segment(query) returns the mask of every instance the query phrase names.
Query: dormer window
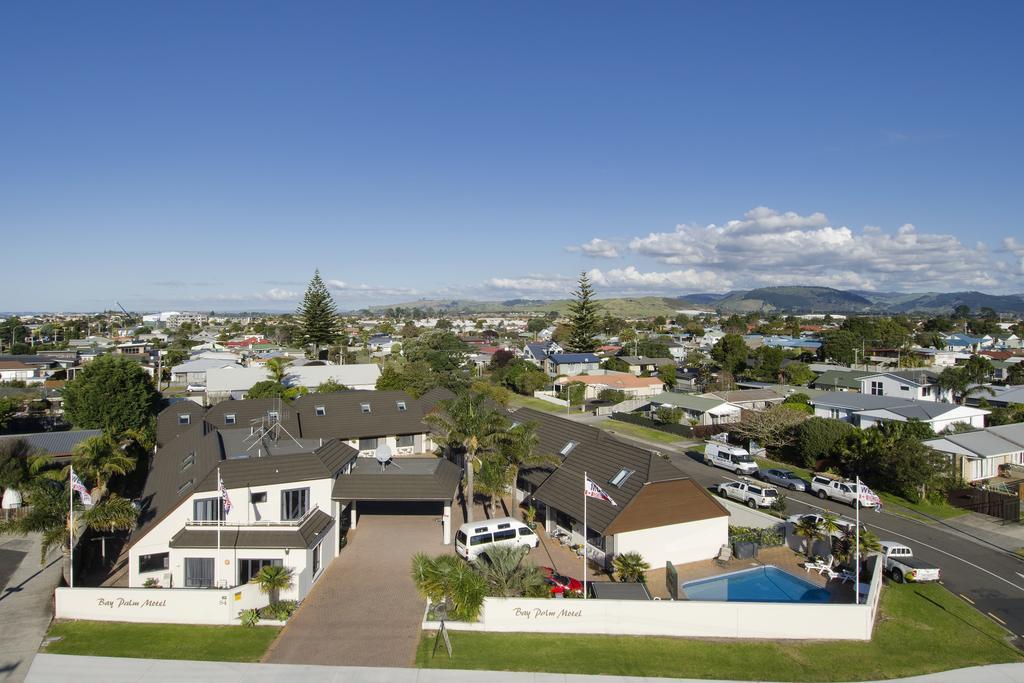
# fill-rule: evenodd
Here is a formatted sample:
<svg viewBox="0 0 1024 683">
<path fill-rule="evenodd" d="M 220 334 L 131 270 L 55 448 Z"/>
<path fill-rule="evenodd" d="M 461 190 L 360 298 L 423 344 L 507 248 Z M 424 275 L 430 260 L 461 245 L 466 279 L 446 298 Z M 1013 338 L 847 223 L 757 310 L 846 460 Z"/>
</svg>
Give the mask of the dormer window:
<svg viewBox="0 0 1024 683">
<path fill-rule="evenodd" d="M 190 479 L 184 483 L 177 489 L 177 493 L 180 494 L 187 490 L 187 489 L 193 485 L 194 481 L 193 479 Z"/>
<path fill-rule="evenodd" d="M 402 401 L 397 401 L 396 404 L 398 410 L 403 412 L 407 410 L 406 402 Z"/>
<path fill-rule="evenodd" d="M 319 406 L 315 406 L 315 412 L 316 416 L 325 416 L 326 414 L 326 407 L 321 405 L 317 405 Z"/>
<path fill-rule="evenodd" d="M 565 445 L 560 451 L 560 455 L 566 456 L 577 446 L 577 442 L 572 441 L 568 441 Z"/>
<path fill-rule="evenodd" d="M 224 419 L 226 425 L 232 425 L 236 424 L 236 414 L 225 414 Z"/>
<path fill-rule="evenodd" d="M 178 416 L 178 425 L 189 425 L 191 417 L 189 414 L 183 414 Z"/>
<path fill-rule="evenodd" d="M 608 483 L 620 489 L 623 485 L 634 472 L 633 470 L 622 468 Z"/>
<path fill-rule="evenodd" d="M 181 467 L 181 471 L 186 470 L 194 464 L 195 456 L 195 452 L 193 451 L 183 458 Z"/>
<path fill-rule="evenodd" d="M 364 414 L 368 414 L 371 413 L 371 405 L 368 403 L 364 403 L 360 405 L 361 412 Z"/>
</svg>

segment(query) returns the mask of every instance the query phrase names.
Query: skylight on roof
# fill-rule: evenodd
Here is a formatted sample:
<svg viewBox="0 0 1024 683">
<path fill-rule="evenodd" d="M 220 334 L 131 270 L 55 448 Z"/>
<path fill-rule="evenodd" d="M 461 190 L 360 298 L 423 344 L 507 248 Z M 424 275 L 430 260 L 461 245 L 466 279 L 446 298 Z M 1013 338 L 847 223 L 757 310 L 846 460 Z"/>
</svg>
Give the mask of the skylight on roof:
<svg viewBox="0 0 1024 683">
<path fill-rule="evenodd" d="M 567 456 L 576 446 L 578 442 L 572 441 L 568 441 L 565 445 L 560 451 L 560 455 Z"/>
<path fill-rule="evenodd" d="M 406 402 L 402 401 L 397 401 L 396 404 L 398 410 L 401 411 L 406 411 L 407 409 Z"/>
<path fill-rule="evenodd" d="M 368 403 L 363 403 L 360 405 L 361 411 L 362 413 L 367 414 L 371 412 L 371 405 Z"/>
<path fill-rule="evenodd" d="M 634 472 L 634 471 L 623 467 L 609 482 L 610 484 L 620 489 L 628 479 Z"/>
<path fill-rule="evenodd" d="M 317 405 L 319 406 L 315 406 L 315 414 L 318 416 L 325 416 L 326 414 L 326 407 L 322 405 Z"/>
</svg>

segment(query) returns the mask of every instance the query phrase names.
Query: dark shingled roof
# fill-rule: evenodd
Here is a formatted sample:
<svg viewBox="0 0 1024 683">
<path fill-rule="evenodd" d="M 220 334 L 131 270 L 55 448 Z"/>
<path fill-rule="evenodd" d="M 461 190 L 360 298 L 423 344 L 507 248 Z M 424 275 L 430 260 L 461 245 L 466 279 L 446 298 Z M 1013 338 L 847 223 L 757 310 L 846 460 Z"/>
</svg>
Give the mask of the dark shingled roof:
<svg viewBox="0 0 1024 683">
<path fill-rule="evenodd" d="M 236 527 L 226 526 L 221 528 L 220 546 L 226 548 L 252 549 L 263 548 L 310 548 L 322 539 L 325 531 L 330 528 L 334 521 L 330 515 L 316 508 L 300 526 L 291 528 L 273 527 L 240 529 Z M 169 543 L 170 548 L 216 548 L 218 544 L 216 529 L 186 529 L 181 530 L 173 536 Z"/>
<path fill-rule="evenodd" d="M 102 434 L 102 430 L 96 429 L 92 430 L 75 430 L 21 434 L 0 436 L 0 442 L 6 441 L 25 440 L 34 450 L 45 453 L 58 458 L 70 455 L 75 446 L 85 440 Z"/>
<path fill-rule="evenodd" d="M 454 498 L 462 476 L 462 469 L 447 460 L 439 458 L 399 458 L 382 470 L 380 464 L 372 458 L 359 458 L 350 474 L 337 478 L 332 493 L 332 498 L 345 501 L 355 500 L 416 501 L 446 501 Z"/>
<path fill-rule="evenodd" d="M 356 390 L 324 394 L 307 394 L 296 400 L 295 406 L 300 415 L 301 432 L 304 437 L 321 437 L 349 439 L 379 437 L 397 434 L 419 434 L 428 431 L 423 422 L 424 412 L 422 403 L 403 391 L 363 391 Z M 323 406 L 325 415 L 320 416 L 316 414 L 316 406 Z M 363 412 L 362 405 L 369 405 L 369 412 Z"/>
<path fill-rule="evenodd" d="M 157 416 L 156 435 L 156 442 L 158 447 L 165 446 L 178 436 L 188 430 L 200 420 L 205 411 L 204 407 L 191 400 L 181 400 L 173 403 L 161 411 Z M 180 415 L 190 415 L 189 424 L 179 424 Z"/>
</svg>

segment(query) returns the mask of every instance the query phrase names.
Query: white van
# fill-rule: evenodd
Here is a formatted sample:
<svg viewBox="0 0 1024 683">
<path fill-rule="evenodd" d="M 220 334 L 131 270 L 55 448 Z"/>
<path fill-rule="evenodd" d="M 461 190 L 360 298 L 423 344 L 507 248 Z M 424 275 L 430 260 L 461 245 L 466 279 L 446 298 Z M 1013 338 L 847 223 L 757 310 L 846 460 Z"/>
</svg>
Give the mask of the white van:
<svg viewBox="0 0 1024 683">
<path fill-rule="evenodd" d="M 758 466 L 745 449 L 714 440 L 707 440 L 704 454 L 704 464 L 719 467 L 733 472 L 737 474 L 754 475 L 758 472 Z"/>
<path fill-rule="evenodd" d="M 497 546 L 524 546 L 532 549 L 538 546 L 539 539 L 533 530 L 522 522 L 511 517 L 498 518 L 467 523 L 461 526 L 456 535 L 456 553 L 467 560 L 474 560 L 490 548 Z"/>
</svg>

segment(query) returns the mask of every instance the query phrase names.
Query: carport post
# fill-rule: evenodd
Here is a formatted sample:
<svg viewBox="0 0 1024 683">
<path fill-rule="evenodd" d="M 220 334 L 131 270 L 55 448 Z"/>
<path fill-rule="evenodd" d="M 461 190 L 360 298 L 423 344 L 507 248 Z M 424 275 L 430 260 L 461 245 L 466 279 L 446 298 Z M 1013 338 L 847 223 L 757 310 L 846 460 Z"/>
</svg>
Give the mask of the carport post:
<svg viewBox="0 0 1024 683">
<path fill-rule="evenodd" d="M 350 529 L 356 529 L 357 523 L 357 501 L 353 500 L 351 503 L 350 516 Z"/>
<path fill-rule="evenodd" d="M 451 507 L 452 501 L 445 501 L 443 508 L 442 524 L 443 530 L 443 544 L 447 545 L 451 544 Z"/>
</svg>

